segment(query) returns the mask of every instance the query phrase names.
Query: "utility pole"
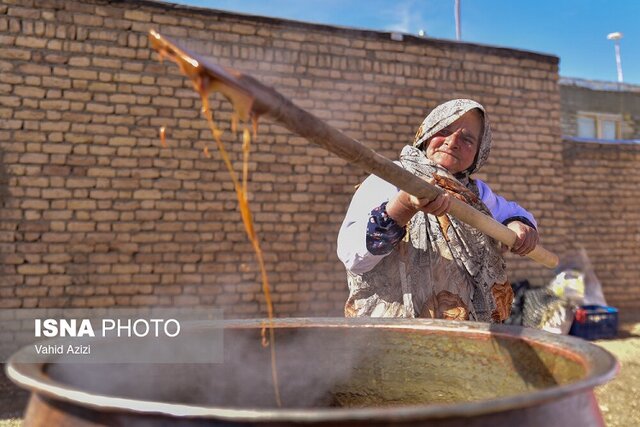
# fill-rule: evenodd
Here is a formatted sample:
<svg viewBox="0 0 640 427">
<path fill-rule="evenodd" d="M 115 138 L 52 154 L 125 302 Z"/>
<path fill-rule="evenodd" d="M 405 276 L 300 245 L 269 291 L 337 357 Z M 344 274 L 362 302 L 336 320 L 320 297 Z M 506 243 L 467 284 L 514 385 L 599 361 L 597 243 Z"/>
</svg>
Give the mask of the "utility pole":
<svg viewBox="0 0 640 427">
<path fill-rule="evenodd" d="M 455 0 L 455 15 L 456 35 L 456 40 L 459 41 L 461 40 L 461 30 L 460 9 L 460 0 Z"/>
<path fill-rule="evenodd" d="M 615 46 L 616 61 L 617 69 L 617 77 L 619 83 L 623 83 L 623 75 L 621 62 L 620 45 L 620 40 L 623 36 L 623 34 L 619 32 L 615 32 L 607 35 L 607 39 L 614 40 Z"/>
</svg>

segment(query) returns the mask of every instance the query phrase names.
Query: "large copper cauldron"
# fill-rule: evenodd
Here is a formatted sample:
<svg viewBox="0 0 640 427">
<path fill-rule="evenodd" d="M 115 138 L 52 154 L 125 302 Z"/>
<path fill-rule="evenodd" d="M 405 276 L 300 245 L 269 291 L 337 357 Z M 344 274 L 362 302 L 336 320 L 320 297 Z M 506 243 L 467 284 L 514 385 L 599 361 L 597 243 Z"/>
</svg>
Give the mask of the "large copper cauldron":
<svg viewBox="0 0 640 427">
<path fill-rule="evenodd" d="M 275 321 L 278 370 L 283 407 L 276 407 L 271 379 L 270 352 L 260 345 L 261 320 L 224 321 L 224 364 L 174 365 L 22 364 L 15 355 L 7 367 L 7 374 L 16 383 L 32 391 L 25 417 L 25 426 L 110 426 L 299 425 L 363 425 L 372 426 L 405 425 L 450 426 L 602 426 L 603 420 L 594 398 L 593 387 L 611 379 L 618 368 L 613 356 L 599 347 L 575 338 L 551 335 L 537 330 L 463 322 L 385 319 L 281 319 Z M 206 323 L 183 333 L 190 333 L 196 329 L 221 327 Z"/>
</svg>

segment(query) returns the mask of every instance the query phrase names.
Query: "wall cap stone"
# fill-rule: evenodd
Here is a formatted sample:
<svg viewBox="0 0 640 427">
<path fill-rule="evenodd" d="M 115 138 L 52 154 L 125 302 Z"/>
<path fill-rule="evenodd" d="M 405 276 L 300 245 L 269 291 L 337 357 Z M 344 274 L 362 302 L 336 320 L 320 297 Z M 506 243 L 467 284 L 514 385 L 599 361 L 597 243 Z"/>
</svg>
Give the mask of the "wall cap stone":
<svg viewBox="0 0 640 427">
<path fill-rule="evenodd" d="M 640 93 L 640 85 L 625 83 L 621 83 L 609 81 L 603 81 L 566 77 L 560 77 L 559 84 L 563 86 L 572 86 L 584 88 L 597 91 L 624 92 L 631 92 Z"/>
<path fill-rule="evenodd" d="M 606 145 L 619 144 L 636 145 L 640 145 L 640 140 L 631 139 L 629 140 L 609 140 L 601 139 L 585 138 L 569 136 L 562 136 L 563 141 L 582 143 L 592 143 Z"/>
</svg>

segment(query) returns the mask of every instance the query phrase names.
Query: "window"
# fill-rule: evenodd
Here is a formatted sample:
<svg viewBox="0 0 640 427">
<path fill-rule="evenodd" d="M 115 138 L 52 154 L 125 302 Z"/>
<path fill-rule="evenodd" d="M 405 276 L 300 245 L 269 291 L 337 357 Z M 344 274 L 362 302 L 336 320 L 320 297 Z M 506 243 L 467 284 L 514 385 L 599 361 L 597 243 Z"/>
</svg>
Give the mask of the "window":
<svg viewBox="0 0 640 427">
<path fill-rule="evenodd" d="M 607 139 L 611 140 L 615 139 L 619 139 L 617 133 L 617 122 L 613 120 L 601 120 L 601 139 Z"/>
<path fill-rule="evenodd" d="M 582 112 L 578 112 L 577 117 L 577 136 L 581 138 L 586 138 L 612 140 L 621 139 L 620 132 L 622 119 L 620 115 L 603 113 Z"/>
<path fill-rule="evenodd" d="M 596 122 L 594 118 L 590 117 L 582 117 L 578 116 L 577 120 L 578 130 L 578 137 L 585 138 L 596 138 Z"/>
</svg>

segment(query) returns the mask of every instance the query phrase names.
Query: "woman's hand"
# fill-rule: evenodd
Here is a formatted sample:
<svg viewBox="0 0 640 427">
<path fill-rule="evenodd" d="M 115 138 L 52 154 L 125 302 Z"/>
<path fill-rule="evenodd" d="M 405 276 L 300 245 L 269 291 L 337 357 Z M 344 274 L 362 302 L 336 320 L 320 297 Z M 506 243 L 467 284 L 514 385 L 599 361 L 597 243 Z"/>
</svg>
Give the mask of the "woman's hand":
<svg viewBox="0 0 640 427">
<path fill-rule="evenodd" d="M 446 192 L 444 192 L 431 201 L 425 198 L 421 199 L 400 190 L 397 196 L 388 203 L 386 209 L 387 214 L 401 226 L 406 225 L 413 216 L 419 211 L 437 216 L 445 215 L 449 210 L 451 205 L 451 196 Z"/>
<path fill-rule="evenodd" d="M 537 230 L 519 221 L 512 221 L 506 226 L 516 233 L 516 240 L 511 248 L 511 252 L 523 256 L 529 253 L 535 248 L 539 241 L 539 236 Z"/>
</svg>

